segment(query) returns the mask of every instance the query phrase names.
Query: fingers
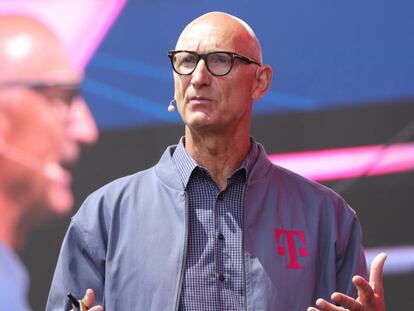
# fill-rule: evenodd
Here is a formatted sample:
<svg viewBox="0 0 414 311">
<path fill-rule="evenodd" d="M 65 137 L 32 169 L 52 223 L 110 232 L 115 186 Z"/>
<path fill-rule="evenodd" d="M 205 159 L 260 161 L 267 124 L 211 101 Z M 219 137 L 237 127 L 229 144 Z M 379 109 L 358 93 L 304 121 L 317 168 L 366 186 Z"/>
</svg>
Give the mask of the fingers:
<svg viewBox="0 0 414 311">
<path fill-rule="evenodd" d="M 84 297 L 82 299 L 82 303 L 87 307 L 89 311 L 102 311 L 104 310 L 102 306 L 98 305 L 97 306 L 93 306 L 95 303 L 95 294 L 93 290 L 91 289 L 87 289 L 87 290 Z"/>
<path fill-rule="evenodd" d="M 341 293 L 336 292 L 332 294 L 331 298 L 335 303 L 340 305 L 343 308 L 339 310 L 343 310 L 345 309 L 355 311 L 359 311 L 364 310 L 362 306 L 358 301 L 351 297 Z"/>
<path fill-rule="evenodd" d="M 359 299 L 364 306 L 365 304 L 372 305 L 375 301 L 377 295 L 383 298 L 383 267 L 387 256 L 385 253 L 381 253 L 375 257 L 371 265 L 370 276 L 370 280 L 369 282 L 360 276 L 355 276 L 352 280 L 353 284 L 357 287 Z"/>
<path fill-rule="evenodd" d="M 374 292 L 371 286 L 368 282 L 367 280 L 360 276 L 354 276 L 352 280 L 353 284 L 357 287 L 358 293 L 358 298 L 361 302 L 363 304 L 371 303 L 375 300 Z"/>
<path fill-rule="evenodd" d="M 335 305 L 330 303 L 323 299 L 318 299 L 316 302 L 316 307 L 310 307 L 306 310 L 308 311 L 344 311 L 348 310 L 357 311 L 363 311 L 363 308 L 361 304 L 357 301 L 351 297 L 348 296 L 340 293 L 334 293 L 331 298 L 334 302 L 340 305 L 341 306 L 337 306 Z"/>
<path fill-rule="evenodd" d="M 377 294 L 381 296 L 383 296 L 383 269 L 385 261 L 387 257 L 387 254 L 383 253 L 379 253 L 374 259 L 371 265 L 370 274 L 370 283 L 373 289 L 375 294 Z"/>
<path fill-rule="evenodd" d="M 93 290 L 91 289 L 87 289 L 87 290 L 84 297 L 82 299 L 82 303 L 88 307 L 93 306 L 95 302 L 95 294 Z"/>
<path fill-rule="evenodd" d="M 319 298 L 316 302 L 316 308 L 312 307 L 307 309 L 309 310 L 306 311 L 345 311 L 345 309 L 341 307 L 337 306 L 334 305 L 330 303 L 323 299 Z"/>
</svg>

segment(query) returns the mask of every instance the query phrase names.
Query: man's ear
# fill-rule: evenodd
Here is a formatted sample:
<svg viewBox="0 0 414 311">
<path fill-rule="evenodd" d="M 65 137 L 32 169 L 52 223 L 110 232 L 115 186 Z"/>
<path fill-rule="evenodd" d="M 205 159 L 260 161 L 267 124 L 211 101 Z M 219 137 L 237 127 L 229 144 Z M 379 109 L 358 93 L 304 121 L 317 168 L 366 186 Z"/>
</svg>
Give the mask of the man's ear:
<svg viewBox="0 0 414 311">
<path fill-rule="evenodd" d="M 272 79 L 272 69 L 270 65 L 265 64 L 257 68 L 256 74 L 256 78 L 252 94 L 252 100 L 256 100 L 261 98 L 267 92 L 270 87 Z"/>
</svg>

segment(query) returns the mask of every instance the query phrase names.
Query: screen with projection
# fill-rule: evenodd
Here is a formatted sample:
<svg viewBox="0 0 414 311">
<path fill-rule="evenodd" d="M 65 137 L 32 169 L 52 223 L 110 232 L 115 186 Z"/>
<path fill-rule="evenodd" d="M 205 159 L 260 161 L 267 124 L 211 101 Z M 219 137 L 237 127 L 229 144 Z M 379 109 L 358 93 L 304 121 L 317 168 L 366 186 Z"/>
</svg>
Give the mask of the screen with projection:
<svg viewBox="0 0 414 311">
<path fill-rule="evenodd" d="M 148 167 L 157 162 L 166 145 L 175 144 L 184 132 L 179 113 L 168 113 L 167 106 L 174 96 L 172 68 L 166 52 L 175 48 L 176 40 L 185 25 L 199 15 L 211 11 L 224 11 L 239 17 L 248 22 L 260 40 L 264 62 L 274 67 L 272 86 L 266 96 L 254 103 L 252 134 L 263 145 L 274 163 L 288 168 L 333 188 L 343 196 L 357 213 L 362 225 L 368 261 L 376 254 L 384 250 L 390 253 L 385 272 L 387 310 L 412 310 L 414 306 L 412 293 L 414 288 L 414 196 L 414 2 L 410 0 L 344 1 L 268 0 L 190 1 L 186 0 L 156 1 L 132 0 L 124 3 L 113 22 L 86 65 L 83 94 L 95 117 L 101 133 L 99 142 L 86 150 L 79 164 L 74 169 L 74 189 L 76 196 L 76 210 L 89 193 L 113 179 Z M 61 242 L 70 217 L 53 222 L 35 234 L 27 250 L 22 254 L 29 269 L 32 281 L 31 304 L 36 311 L 43 308 Z M 92 28 L 97 22 L 92 11 L 88 20 Z M 86 37 L 79 35 L 79 43 Z"/>
</svg>

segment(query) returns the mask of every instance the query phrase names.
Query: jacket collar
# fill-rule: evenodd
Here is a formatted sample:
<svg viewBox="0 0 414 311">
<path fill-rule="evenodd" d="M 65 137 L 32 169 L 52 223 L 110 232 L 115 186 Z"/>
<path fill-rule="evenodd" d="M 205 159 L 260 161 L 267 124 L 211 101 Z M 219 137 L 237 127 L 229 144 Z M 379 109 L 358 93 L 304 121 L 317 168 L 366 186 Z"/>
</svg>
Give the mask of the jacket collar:
<svg viewBox="0 0 414 311">
<path fill-rule="evenodd" d="M 268 158 L 267 154 L 263 146 L 259 143 L 257 143 L 258 150 L 259 154 L 258 153 L 257 159 L 251 169 L 251 172 L 248 179 L 249 183 L 257 181 L 264 178 L 267 175 L 270 170 L 272 166 L 272 164 Z"/>
<path fill-rule="evenodd" d="M 155 171 L 160 180 L 164 183 L 169 187 L 173 188 L 179 191 L 184 191 L 184 186 L 179 173 L 176 167 L 173 162 L 173 154 L 177 146 L 178 145 L 172 145 L 167 148 L 159 161 L 155 166 Z M 261 144 L 257 143 L 258 151 L 259 153 L 255 162 L 252 167 L 248 179 L 248 183 L 253 182 L 258 180 L 264 177 L 268 173 L 272 166 L 272 164 L 268 158 L 264 148 Z"/>
<path fill-rule="evenodd" d="M 177 145 L 173 145 L 167 147 L 158 163 L 155 166 L 155 171 L 160 180 L 169 187 L 173 188 L 179 191 L 184 191 L 183 183 L 182 183 L 180 175 L 178 171 L 173 162 L 172 157 Z"/>
</svg>

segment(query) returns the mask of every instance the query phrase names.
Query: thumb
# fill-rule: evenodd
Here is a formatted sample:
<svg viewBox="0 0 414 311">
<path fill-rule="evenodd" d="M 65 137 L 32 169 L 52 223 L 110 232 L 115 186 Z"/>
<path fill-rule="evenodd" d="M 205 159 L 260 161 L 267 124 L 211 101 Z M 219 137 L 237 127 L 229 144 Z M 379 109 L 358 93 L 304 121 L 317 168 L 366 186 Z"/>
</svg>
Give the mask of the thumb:
<svg viewBox="0 0 414 311">
<path fill-rule="evenodd" d="M 87 290 L 84 297 L 82 299 L 82 303 L 88 307 L 88 308 L 92 307 L 95 303 L 95 294 L 93 290 L 91 289 L 87 289 Z"/>
<path fill-rule="evenodd" d="M 375 294 L 377 294 L 381 296 L 383 296 L 383 269 L 385 261 L 387 257 L 387 253 L 379 253 L 374 259 L 371 265 L 369 282 Z"/>
</svg>

